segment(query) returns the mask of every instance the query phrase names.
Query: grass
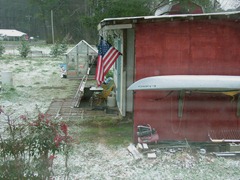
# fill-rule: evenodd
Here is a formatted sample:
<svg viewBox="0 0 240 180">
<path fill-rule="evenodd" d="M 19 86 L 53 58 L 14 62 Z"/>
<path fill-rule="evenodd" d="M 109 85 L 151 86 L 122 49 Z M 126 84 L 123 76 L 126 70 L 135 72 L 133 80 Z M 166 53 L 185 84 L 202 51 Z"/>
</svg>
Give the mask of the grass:
<svg viewBox="0 0 240 180">
<path fill-rule="evenodd" d="M 2 99 L 6 99 L 9 100 L 14 99 L 19 96 L 18 93 L 17 93 L 15 88 L 13 87 L 11 87 L 5 86 L 1 92 L 0 94 L 2 95 Z"/>
<path fill-rule="evenodd" d="M 33 65 L 36 67 L 42 66 L 44 63 L 45 62 L 39 61 L 37 63 L 36 61 Z"/>
<path fill-rule="evenodd" d="M 128 142 L 132 142 L 133 129 L 131 128 L 133 127 L 132 123 L 128 123 L 130 124 L 120 124 L 117 126 L 104 129 L 106 130 L 104 135 L 107 144 L 112 145 L 126 144 L 127 145 L 130 143 Z"/>
<path fill-rule="evenodd" d="M 30 42 L 28 43 L 32 46 L 37 46 L 44 47 L 49 46 L 51 45 L 47 45 L 45 41 L 40 40 L 38 41 Z M 17 46 L 21 45 L 21 42 L 23 41 L 2 41 L 3 45 L 12 45 Z"/>
<path fill-rule="evenodd" d="M 15 59 L 15 57 L 8 55 L 4 55 L 0 57 L 0 63 L 2 60 L 3 63 L 8 64 L 12 61 L 11 60 Z"/>
<path fill-rule="evenodd" d="M 14 68 L 14 73 L 17 73 L 25 71 L 22 69 L 24 68 L 19 67 L 15 69 Z"/>
<path fill-rule="evenodd" d="M 132 122 L 128 122 L 122 123 L 122 122 L 112 118 L 102 118 L 104 119 L 92 120 L 87 120 L 77 124 L 73 124 L 69 126 L 71 127 L 72 125 L 74 139 L 76 140 L 76 143 L 91 143 L 96 142 L 103 143 L 109 146 L 127 145 L 128 143 L 132 141 L 132 135 L 133 129 L 132 131 L 133 124 Z"/>
<path fill-rule="evenodd" d="M 132 141 L 132 136 L 133 132 L 132 128 L 133 126 L 132 122 L 126 122 L 119 119 L 119 117 L 111 117 L 106 116 L 102 117 L 97 117 L 79 122 L 80 121 L 69 121 L 68 123 L 72 133 L 71 133 L 73 137 L 76 141 L 76 143 L 89 143 L 96 142 L 103 143 L 110 146 L 127 145 Z M 9 63 L 15 60 L 16 67 L 13 68 L 14 73 L 22 72 L 27 71 L 32 71 L 36 68 L 41 68 L 41 73 L 47 73 L 47 71 L 41 67 L 47 62 L 44 60 L 48 60 L 49 66 L 58 66 L 60 61 L 65 61 L 64 57 L 53 58 L 47 57 L 40 57 L 36 58 L 28 57 L 24 59 L 19 56 L 9 55 L 4 55 L 2 61 Z M 17 91 L 15 89 L 11 89 L 11 90 L 3 92 L 0 95 L 5 99 L 15 100 L 19 96 Z M 30 66 L 23 68 L 17 66 L 23 61 L 27 61 Z M 42 84 L 39 82 L 33 82 L 34 85 Z M 13 45 L 20 43 L 18 42 L 13 42 Z M 58 74 L 57 72 L 53 72 L 52 75 Z M 25 87 L 24 85 L 20 85 L 17 87 Z M 42 88 L 49 88 L 48 86 Z"/>
</svg>

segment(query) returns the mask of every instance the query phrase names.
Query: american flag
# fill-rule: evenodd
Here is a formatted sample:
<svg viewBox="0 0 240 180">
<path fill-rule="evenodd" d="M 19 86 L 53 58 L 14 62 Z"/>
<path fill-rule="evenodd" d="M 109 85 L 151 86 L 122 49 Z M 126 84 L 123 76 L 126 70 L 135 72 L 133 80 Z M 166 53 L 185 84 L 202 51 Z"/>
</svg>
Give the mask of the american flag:
<svg viewBox="0 0 240 180">
<path fill-rule="evenodd" d="M 104 77 L 107 73 L 118 58 L 121 53 L 110 44 L 101 37 L 101 39 L 98 48 L 98 54 L 97 65 L 96 74 L 95 78 L 97 82 L 97 85 L 100 86 L 104 80 Z"/>
</svg>

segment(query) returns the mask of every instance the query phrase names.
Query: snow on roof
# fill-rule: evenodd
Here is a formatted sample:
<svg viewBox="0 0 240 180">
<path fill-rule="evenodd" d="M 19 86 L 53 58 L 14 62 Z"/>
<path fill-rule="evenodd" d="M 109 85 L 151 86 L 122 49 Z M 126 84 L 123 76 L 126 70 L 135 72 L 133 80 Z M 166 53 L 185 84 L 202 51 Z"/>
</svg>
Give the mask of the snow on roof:
<svg viewBox="0 0 240 180">
<path fill-rule="evenodd" d="M 218 19 L 225 18 L 229 19 L 232 18 L 238 20 L 240 19 L 239 14 L 240 16 L 240 11 L 234 11 L 230 12 L 221 12 L 213 13 L 193 14 L 181 14 L 171 15 L 151 16 L 144 16 L 128 17 L 108 18 L 103 19 L 99 24 L 98 27 L 98 31 L 106 26 L 109 26 L 109 29 L 122 29 L 131 28 L 133 27 L 132 24 L 141 23 L 151 22 L 158 21 L 167 21 L 182 20 L 187 19 L 185 20 L 206 19 L 210 19 L 214 18 Z M 125 26 L 128 25 L 130 26 Z"/>
<path fill-rule="evenodd" d="M 110 18 L 106 18 L 101 21 L 101 22 L 108 21 L 128 20 L 147 19 L 170 19 L 171 21 L 171 18 L 178 17 L 199 17 L 216 16 L 226 16 L 231 15 L 240 14 L 240 11 L 233 11 L 231 12 L 225 12 L 209 13 L 193 14 L 179 14 L 169 15 L 153 16 L 142 16 L 128 17 L 124 17 Z"/>
<path fill-rule="evenodd" d="M 27 34 L 20 31 L 13 29 L 0 29 L 0 36 L 15 37 L 20 37 L 25 35 Z"/>
</svg>

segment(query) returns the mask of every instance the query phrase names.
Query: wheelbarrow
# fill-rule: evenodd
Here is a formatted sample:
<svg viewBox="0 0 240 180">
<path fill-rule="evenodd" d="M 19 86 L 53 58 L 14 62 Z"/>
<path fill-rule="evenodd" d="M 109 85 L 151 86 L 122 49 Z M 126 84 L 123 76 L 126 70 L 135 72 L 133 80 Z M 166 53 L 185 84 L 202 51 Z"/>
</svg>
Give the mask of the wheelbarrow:
<svg viewBox="0 0 240 180">
<path fill-rule="evenodd" d="M 146 125 L 141 125 L 137 126 L 137 130 L 138 142 L 141 143 L 157 143 L 159 139 L 159 136 L 155 129 L 153 128 L 148 124 Z"/>
</svg>

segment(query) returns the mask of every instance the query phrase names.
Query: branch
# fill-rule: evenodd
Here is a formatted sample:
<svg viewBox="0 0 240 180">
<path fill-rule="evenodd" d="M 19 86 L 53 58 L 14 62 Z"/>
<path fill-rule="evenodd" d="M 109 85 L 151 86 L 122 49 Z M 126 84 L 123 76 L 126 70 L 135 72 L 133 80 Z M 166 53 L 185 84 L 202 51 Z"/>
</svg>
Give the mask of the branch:
<svg viewBox="0 0 240 180">
<path fill-rule="evenodd" d="M 72 13 L 71 15 L 70 13 L 70 17 L 71 17 L 78 11 L 79 11 L 80 8 L 75 9 Z"/>
</svg>

